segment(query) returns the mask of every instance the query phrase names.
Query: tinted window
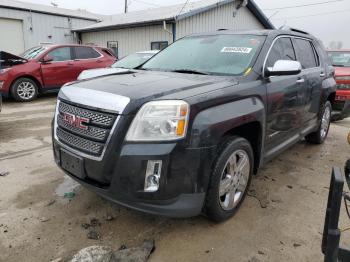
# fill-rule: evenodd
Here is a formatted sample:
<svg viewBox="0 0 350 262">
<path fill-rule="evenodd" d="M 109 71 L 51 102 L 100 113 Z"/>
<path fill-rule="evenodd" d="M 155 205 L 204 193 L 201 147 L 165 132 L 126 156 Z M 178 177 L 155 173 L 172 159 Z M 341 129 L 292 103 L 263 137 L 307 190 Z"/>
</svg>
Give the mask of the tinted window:
<svg viewBox="0 0 350 262">
<path fill-rule="evenodd" d="M 101 56 L 97 51 L 92 48 L 88 47 L 75 47 L 75 55 L 76 59 L 86 59 L 97 58 Z"/>
<path fill-rule="evenodd" d="M 314 50 L 310 41 L 302 39 L 294 39 L 295 48 L 298 60 L 301 64 L 303 69 L 317 67 L 317 64 L 315 55 Z"/>
<path fill-rule="evenodd" d="M 145 69 L 163 71 L 196 71 L 200 73 L 204 73 L 216 75 L 241 75 L 250 67 L 256 55 L 265 39 L 263 36 L 249 35 L 224 35 L 206 35 L 187 37 L 177 41 L 152 58 L 141 67 Z"/>
<path fill-rule="evenodd" d="M 72 60 L 71 55 L 71 51 L 70 47 L 60 47 L 62 48 L 57 48 L 50 52 L 47 56 L 51 56 L 53 59 L 53 61 L 65 61 Z"/>
<path fill-rule="evenodd" d="M 276 61 L 281 60 L 296 60 L 296 58 L 292 43 L 290 38 L 284 37 L 276 40 L 269 54 L 266 65 L 268 67 L 273 67 Z"/>
<path fill-rule="evenodd" d="M 151 45 L 151 50 L 162 50 L 168 46 L 168 42 L 167 41 L 164 41 L 160 42 L 152 42 Z"/>
<path fill-rule="evenodd" d="M 328 54 L 331 60 L 333 65 L 339 67 L 350 67 L 350 52 L 340 51 L 329 51 Z"/>
</svg>

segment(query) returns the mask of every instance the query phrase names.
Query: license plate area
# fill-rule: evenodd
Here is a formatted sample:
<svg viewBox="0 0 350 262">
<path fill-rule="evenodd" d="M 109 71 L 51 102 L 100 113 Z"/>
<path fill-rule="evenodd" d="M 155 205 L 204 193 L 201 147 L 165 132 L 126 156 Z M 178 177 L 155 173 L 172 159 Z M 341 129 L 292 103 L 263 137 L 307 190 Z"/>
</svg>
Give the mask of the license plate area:
<svg viewBox="0 0 350 262">
<path fill-rule="evenodd" d="M 60 159 L 61 167 L 68 172 L 73 175 L 81 179 L 83 179 L 85 178 L 85 174 L 83 164 L 83 159 L 77 156 L 76 156 L 65 150 L 61 149 L 60 152 Z"/>
</svg>

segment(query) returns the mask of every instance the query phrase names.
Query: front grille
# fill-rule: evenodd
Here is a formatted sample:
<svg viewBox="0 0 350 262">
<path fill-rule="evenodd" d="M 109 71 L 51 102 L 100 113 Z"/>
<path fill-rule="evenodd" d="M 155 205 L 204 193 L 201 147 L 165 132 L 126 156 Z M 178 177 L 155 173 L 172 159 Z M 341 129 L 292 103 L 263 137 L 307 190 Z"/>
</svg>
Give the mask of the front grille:
<svg viewBox="0 0 350 262">
<path fill-rule="evenodd" d="M 73 105 L 60 101 L 58 108 L 58 113 L 56 117 L 57 124 L 56 135 L 58 140 L 62 143 L 79 151 L 95 156 L 101 156 L 103 150 L 106 145 L 108 137 L 111 131 L 113 125 L 116 120 L 117 115 L 92 110 Z M 82 123 L 87 128 L 80 128 L 68 122 L 64 121 L 64 114 L 66 113 L 73 115 L 76 117 L 82 117 L 88 119 L 88 123 Z"/>
</svg>

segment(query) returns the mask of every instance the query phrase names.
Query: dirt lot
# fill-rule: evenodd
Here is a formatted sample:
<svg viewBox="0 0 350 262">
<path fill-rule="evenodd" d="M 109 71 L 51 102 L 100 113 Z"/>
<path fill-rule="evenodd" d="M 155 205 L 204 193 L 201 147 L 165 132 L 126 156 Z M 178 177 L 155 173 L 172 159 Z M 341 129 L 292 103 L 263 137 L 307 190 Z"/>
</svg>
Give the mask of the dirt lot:
<svg viewBox="0 0 350 262">
<path fill-rule="evenodd" d="M 301 142 L 267 165 L 253 181 L 252 189 L 241 209 L 233 219 L 221 224 L 215 224 L 202 217 L 187 219 L 172 219 L 147 215 L 112 204 L 72 182 L 55 166 L 51 150 L 50 124 L 55 106 L 55 95 L 43 97 L 32 103 L 22 104 L 6 101 L 0 117 L 0 172 L 9 172 L 9 175 L 0 178 L 0 261 L 48 261 L 59 258 L 66 260 L 82 248 L 92 245 L 109 245 L 117 249 L 123 244 L 130 247 L 139 245 L 145 239 L 156 239 L 156 249 L 150 261 L 318 261 L 322 260 L 320 249 L 321 236 L 331 168 L 334 165 L 343 166 L 346 158 L 350 156 L 350 147 L 346 142 L 346 136 L 350 126 L 350 119 L 332 125 L 328 139 L 323 146 L 314 146 Z M 99 240 L 88 239 L 87 235 L 91 230 L 99 235 Z M 342 209 L 342 227 L 350 225 Z M 92 219 L 98 219 L 92 227 L 85 229 L 82 225 L 90 223 Z M 349 243 L 350 239 L 346 234 L 345 238 Z"/>
</svg>

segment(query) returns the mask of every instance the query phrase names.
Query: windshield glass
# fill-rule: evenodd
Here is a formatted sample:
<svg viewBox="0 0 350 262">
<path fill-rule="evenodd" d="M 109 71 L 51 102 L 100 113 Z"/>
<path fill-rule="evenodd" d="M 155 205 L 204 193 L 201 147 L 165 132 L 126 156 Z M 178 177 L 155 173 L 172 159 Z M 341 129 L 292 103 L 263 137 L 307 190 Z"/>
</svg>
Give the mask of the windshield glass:
<svg viewBox="0 0 350 262">
<path fill-rule="evenodd" d="M 248 35 L 211 35 L 207 36 L 199 36 L 187 37 L 180 40 L 171 45 L 167 48 L 144 64 L 142 68 L 147 70 L 170 71 L 175 71 L 193 73 L 200 73 L 218 75 L 240 75 L 244 73 L 251 64 L 255 55 L 260 48 L 265 38 L 264 36 Z"/>
<path fill-rule="evenodd" d="M 348 67 L 350 67 L 350 52 L 336 51 L 331 51 L 333 52 L 328 52 L 328 54 L 332 62 L 333 66 Z"/>
<path fill-rule="evenodd" d="M 131 55 L 130 55 L 123 58 L 112 65 L 113 68 L 124 68 L 131 69 L 135 68 L 139 66 L 148 60 L 153 56 L 156 54 L 144 53 L 136 53 Z"/>
<path fill-rule="evenodd" d="M 26 51 L 20 55 L 22 57 L 29 60 L 38 58 L 39 56 L 47 50 L 48 50 L 49 47 L 47 46 L 38 46 L 31 48 Z"/>
</svg>

